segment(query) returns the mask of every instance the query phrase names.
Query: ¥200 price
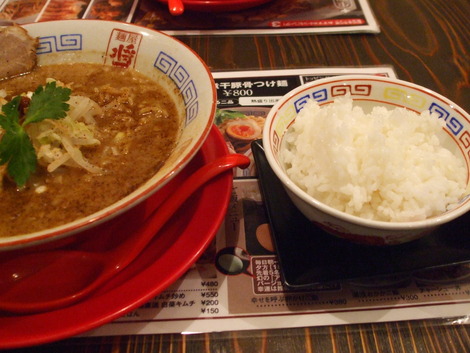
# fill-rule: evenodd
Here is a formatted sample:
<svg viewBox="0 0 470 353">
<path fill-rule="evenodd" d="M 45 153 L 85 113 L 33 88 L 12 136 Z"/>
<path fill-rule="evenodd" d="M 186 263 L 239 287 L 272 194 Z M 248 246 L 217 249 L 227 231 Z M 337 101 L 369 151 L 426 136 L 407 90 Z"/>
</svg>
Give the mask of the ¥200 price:
<svg viewBox="0 0 470 353">
<path fill-rule="evenodd" d="M 219 300 L 215 299 L 212 299 L 208 300 L 201 300 L 201 304 L 204 306 L 217 306 L 219 304 Z"/>
</svg>

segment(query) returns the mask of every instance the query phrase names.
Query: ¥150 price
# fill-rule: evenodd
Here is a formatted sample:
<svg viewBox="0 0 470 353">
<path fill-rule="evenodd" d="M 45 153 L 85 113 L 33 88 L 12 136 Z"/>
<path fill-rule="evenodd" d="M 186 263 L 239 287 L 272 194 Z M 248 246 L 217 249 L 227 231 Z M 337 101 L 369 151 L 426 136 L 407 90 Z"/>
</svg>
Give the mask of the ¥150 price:
<svg viewBox="0 0 470 353">
<path fill-rule="evenodd" d="M 204 314 L 210 315 L 214 315 L 219 313 L 219 308 L 214 307 L 216 308 L 210 307 L 212 308 L 201 308 L 201 313 Z"/>
</svg>

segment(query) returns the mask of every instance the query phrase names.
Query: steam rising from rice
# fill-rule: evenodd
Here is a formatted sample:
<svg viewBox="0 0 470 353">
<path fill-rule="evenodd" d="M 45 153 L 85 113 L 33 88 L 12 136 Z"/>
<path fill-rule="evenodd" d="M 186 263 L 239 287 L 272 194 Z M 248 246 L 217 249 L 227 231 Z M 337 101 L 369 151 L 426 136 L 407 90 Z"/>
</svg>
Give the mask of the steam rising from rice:
<svg viewBox="0 0 470 353">
<path fill-rule="evenodd" d="M 456 203 L 464 194 L 466 186 L 466 171 L 462 161 L 441 145 L 437 136 L 442 130 L 442 122 L 426 111 L 419 115 L 403 108 L 389 110 L 384 107 L 376 107 L 367 115 L 360 107 L 354 106 L 351 97 L 341 97 L 331 104 L 321 108 L 314 100 L 309 101 L 298 115 L 294 123 L 286 134 L 281 157 L 288 175 L 296 185 L 318 200 L 341 211 L 364 218 L 385 221 L 407 221 L 422 220 L 445 212 L 449 206 Z"/>
</svg>

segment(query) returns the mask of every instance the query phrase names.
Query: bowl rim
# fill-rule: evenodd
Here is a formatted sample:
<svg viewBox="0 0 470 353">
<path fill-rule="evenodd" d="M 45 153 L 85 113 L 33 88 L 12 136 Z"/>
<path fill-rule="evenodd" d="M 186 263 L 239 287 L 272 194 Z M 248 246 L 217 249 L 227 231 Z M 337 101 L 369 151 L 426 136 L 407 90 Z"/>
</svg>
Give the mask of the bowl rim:
<svg viewBox="0 0 470 353">
<path fill-rule="evenodd" d="M 456 207 L 437 216 L 430 217 L 423 220 L 399 222 L 390 222 L 364 218 L 340 211 L 316 199 L 303 190 L 292 181 L 285 173 L 283 169 L 277 161 L 272 152 L 269 136 L 273 122 L 279 110 L 295 96 L 302 92 L 317 86 L 336 82 L 357 81 L 385 82 L 397 85 L 413 88 L 444 102 L 450 106 L 470 122 L 470 114 L 468 113 L 458 105 L 442 95 L 426 87 L 410 82 L 399 79 L 375 75 L 365 75 L 357 74 L 355 75 L 349 75 L 333 76 L 312 81 L 295 88 L 283 96 L 271 109 L 267 115 L 263 131 L 262 139 L 267 160 L 270 166 L 285 187 L 304 202 L 331 216 L 356 225 L 371 228 L 387 230 L 406 230 L 434 228 L 457 218 L 470 211 L 470 194 L 465 195 L 461 204 Z M 467 179 L 467 192 L 469 187 Z M 470 178 L 469 174 L 466 179 Z"/>
<path fill-rule="evenodd" d="M 69 29 L 75 26 L 84 26 L 97 29 L 101 26 L 138 31 L 146 36 L 158 36 L 174 43 L 182 48 L 199 62 L 203 73 L 207 75 L 207 80 L 210 85 L 204 89 L 211 92 L 212 105 L 208 119 L 199 138 L 185 158 L 178 161 L 174 168 L 150 185 L 146 184 L 152 177 L 138 188 L 125 197 L 102 209 L 92 214 L 64 224 L 35 232 L 4 237 L 0 237 L 0 252 L 19 248 L 39 245 L 64 238 L 87 230 L 109 220 L 131 208 L 146 199 L 161 188 L 187 165 L 204 143 L 210 132 L 216 111 L 217 93 L 214 79 L 208 66 L 198 54 L 190 47 L 176 38 L 161 31 L 136 24 L 111 20 L 81 19 L 65 19 L 42 22 L 28 23 L 20 26 L 28 30 L 32 28 L 38 28 L 50 26 L 58 26 Z"/>
</svg>

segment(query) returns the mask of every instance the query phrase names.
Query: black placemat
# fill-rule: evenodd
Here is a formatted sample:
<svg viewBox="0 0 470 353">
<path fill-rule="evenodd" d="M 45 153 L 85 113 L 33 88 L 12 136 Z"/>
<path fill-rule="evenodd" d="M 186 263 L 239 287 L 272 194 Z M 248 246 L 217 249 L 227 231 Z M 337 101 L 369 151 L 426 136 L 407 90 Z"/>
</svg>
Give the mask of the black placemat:
<svg viewBox="0 0 470 353">
<path fill-rule="evenodd" d="M 261 140 L 252 142 L 252 149 L 258 173 L 262 195 L 271 227 L 284 281 L 287 286 L 293 288 L 302 288 L 320 284 L 325 282 L 409 273 L 425 269 L 470 262 L 470 212 L 445 225 L 423 238 L 405 244 L 390 246 L 369 246 L 359 245 L 330 235 L 306 219 L 291 202 L 281 183 L 268 164 Z"/>
</svg>

